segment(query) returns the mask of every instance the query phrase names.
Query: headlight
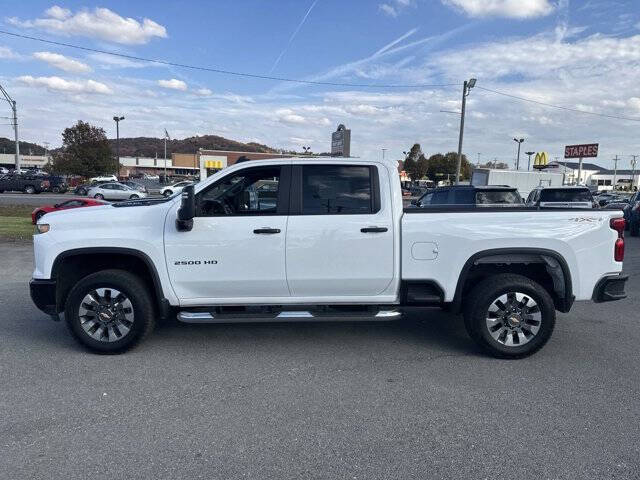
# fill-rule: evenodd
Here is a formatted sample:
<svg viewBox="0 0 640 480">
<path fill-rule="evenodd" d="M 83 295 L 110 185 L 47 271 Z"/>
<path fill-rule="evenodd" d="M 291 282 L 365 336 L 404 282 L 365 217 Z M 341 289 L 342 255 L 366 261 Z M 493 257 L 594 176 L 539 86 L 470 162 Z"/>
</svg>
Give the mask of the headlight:
<svg viewBox="0 0 640 480">
<path fill-rule="evenodd" d="M 36 227 L 36 233 L 38 234 L 42 234 L 47 233 L 50 229 L 50 225 L 48 224 L 37 224 Z"/>
</svg>

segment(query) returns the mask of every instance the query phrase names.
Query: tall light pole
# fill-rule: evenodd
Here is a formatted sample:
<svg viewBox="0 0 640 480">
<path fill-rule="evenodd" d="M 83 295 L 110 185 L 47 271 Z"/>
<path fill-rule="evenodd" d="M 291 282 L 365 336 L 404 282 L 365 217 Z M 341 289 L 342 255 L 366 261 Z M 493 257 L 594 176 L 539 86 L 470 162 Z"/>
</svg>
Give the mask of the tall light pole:
<svg viewBox="0 0 640 480">
<path fill-rule="evenodd" d="M 0 91 L 6 100 L 11 106 L 13 115 L 12 120 L 14 128 L 15 144 L 15 169 L 18 173 L 20 170 L 20 155 L 19 148 L 18 127 L 17 114 L 16 101 L 11 98 L 1 84 L 0 86 Z"/>
<path fill-rule="evenodd" d="M 534 152 L 530 151 L 528 152 L 524 152 L 527 156 L 528 154 L 528 166 L 527 171 L 529 171 L 530 170 L 531 156 L 536 153 Z"/>
<path fill-rule="evenodd" d="M 519 162 L 521 145 L 524 141 L 524 138 L 516 139 L 518 138 L 513 138 L 513 140 L 517 143 L 518 143 L 517 155 L 516 166 L 516 170 L 519 170 Z"/>
<path fill-rule="evenodd" d="M 619 159 L 617 154 L 613 160 L 614 162 L 614 174 L 613 185 L 613 189 L 615 192 L 617 185 L 617 166 Z"/>
<path fill-rule="evenodd" d="M 113 119 L 116 123 L 117 139 L 116 150 L 117 148 L 117 164 L 116 177 L 120 176 L 119 175 L 120 161 L 119 138 L 119 123 L 120 121 L 125 119 L 124 115 L 119 117 L 114 115 Z"/>
<path fill-rule="evenodd" d="M 462 104 L 461 109 L 461 115 L 459 136 L 458 153 L 455 184 L 458 185 L 459 183 L 461 167 L 462 153 L 463 136 L 466 104 L 466 97 L 469 95 L 470 89 L 474 87 L 476 83 L 476 79 L 472 77 L 469 81 L 465 80 L 463 84 Z"/>
<path fill-rule="evenodd" d="M 385 157 L 385 153 L 387 149 L 388 148 L 381 148 L 382 152 L 382 158 L 384 161 Z"/>
<path fill-rule="evenodd" d="M 632 176 L 631 189 L 632 193 L 635 186 L 635 175 L 636 161 L 636 157 L 637 159 L 638 155 L 631 155 L 632 159 L 631 161 L 632 169 Z"/>
<path fill-rule="evenodd" d="M 170 137 L 165 127 L 164 146 L 164 182 L 162 182 L 166 184 L 168 183 L 167 178 L 167 142 L 168 138 L 170 141 Z M 174 174 L 175 172 L 175 166 L 173 166 L 174 170 Z"/>
</svg>

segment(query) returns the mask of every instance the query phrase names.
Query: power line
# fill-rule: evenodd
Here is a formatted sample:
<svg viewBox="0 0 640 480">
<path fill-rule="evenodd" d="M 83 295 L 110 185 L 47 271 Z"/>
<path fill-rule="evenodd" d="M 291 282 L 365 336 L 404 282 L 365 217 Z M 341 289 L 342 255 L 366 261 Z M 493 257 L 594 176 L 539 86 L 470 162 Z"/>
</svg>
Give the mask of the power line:
<svg viewBox="0 0 640 480">
<path fill-rule="evenodd" d="M 435 84 L 368 84 L 329 82 L 289 78 L 276 76 L 265 75 L 234 71 L 211 67 L 198 66 L 185 64 L 163 60 L 153 59 L 92 48 L 61 42 L 0 30 L 0 34 L 31 40 L 43 43 L 97 53 L 104 54 L 127 59 L 152 63 L 176 67 L 210 72 L 227 75 L 264 80 L 269 80 L 303 84 L 331 86 L 370 88 L 435 88 L 453 86 L 457 86 L 457 83 Z"/>
<path fill-rule="evenodd" d="M 543 102 L 499 91 L 494 90 L 476 85 L 476 88 L 489 92 L 511 98 L 544 106 L 578 113 L 609 118 L 640 122 L 640 118 L 636 118 L 600 113 L 581 110 L 577 109 Z"/>
</svg>

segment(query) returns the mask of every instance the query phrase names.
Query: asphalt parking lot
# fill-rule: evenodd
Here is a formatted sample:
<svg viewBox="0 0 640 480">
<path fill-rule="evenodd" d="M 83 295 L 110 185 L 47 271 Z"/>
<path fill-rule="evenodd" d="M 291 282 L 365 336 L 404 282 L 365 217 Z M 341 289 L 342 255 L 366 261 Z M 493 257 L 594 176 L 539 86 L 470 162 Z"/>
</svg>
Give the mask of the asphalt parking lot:
<svg viewBox="0 0 640 480">
<path fill-rule="evenodd" d="M 27 284 L 33 266 L 31 245 L 0 244 L 3 272 L 0 284 L 0 477 L 10 479 L 33 478 L 195 478 L 504 479 L 640 479 L 640 294 L 640 239 L 628 237 L 625 269 L 630 275 L 627 300 L 606 304 L 578 303 L 569 314 L 559 314 L 556 330 L 549 344 L 535 356 L 519 361 L 494 360 L 479 353 L 465 333 L 459 318 L 443 313 L 425 312 L 392 324 L 185 325 L 164 323 L 137 349 L 121 356 L 98 356 L 85 352 L 69 337 L 63 323 L 55 323 L 30 303 Z"/>
</svg>

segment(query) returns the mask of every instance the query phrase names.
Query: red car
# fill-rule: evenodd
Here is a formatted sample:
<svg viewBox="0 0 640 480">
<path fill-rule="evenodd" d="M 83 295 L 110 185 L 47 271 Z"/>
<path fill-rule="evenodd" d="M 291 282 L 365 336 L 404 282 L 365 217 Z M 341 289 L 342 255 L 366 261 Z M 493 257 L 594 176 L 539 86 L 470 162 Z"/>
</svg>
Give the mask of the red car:
<svg viewBox="0 0 640 480">
<path fill-rule="evenodd" d="M 32 223 L 36 224 L 39 219 L 47 213 L 57 211 L 82 207 L 97 206 L 108 204 L 109 202 L 91 198 L 72 198 L 61 203 L 53 205 L 46 205 L 35 209 L 32 213 Z"/>
</svg>

